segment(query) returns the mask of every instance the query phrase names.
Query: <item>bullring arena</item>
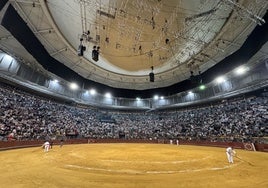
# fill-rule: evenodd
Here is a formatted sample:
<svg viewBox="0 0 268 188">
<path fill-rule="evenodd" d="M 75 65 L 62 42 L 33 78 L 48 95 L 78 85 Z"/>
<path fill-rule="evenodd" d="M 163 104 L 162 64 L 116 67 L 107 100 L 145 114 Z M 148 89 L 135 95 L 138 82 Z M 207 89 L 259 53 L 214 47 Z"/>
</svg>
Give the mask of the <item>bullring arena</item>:
<svg viewBox="0 0 268 188">
<path fill-rule="evenodd" d="M 99 188 L 103 187 L 110 188 L 139 188 L 144 187 L 148 188 L 165 187 L 169 188 L 182 187 L 250 187 L 268 187 L 268 155 L 264 152 L 255 152 L 242 149 L 236 149 L 237 157 L 234 158 L 234 164 L 229 164 L 226 159 L 225 148 L 221 147 L 211 147 L 186 145 L 147 143 L 99 143 L 69 144 L 65 143 L 62 147 L 56 144 L 47 153 L 40 147 L 42 146 L 1 151 L 0 159 L 1 171 L 1 176 L 0 183 L 1 187 L 23 187 L 27 188 L 38 187 L 92 187 Z"/>
<path fill-rule="evenodd" d="M 129 1 L 117 0 L 0 0 L 0 188 L 251 188 L 268 188 L 268 26 L 268 0 L 134 0 Z"/>
</svg>

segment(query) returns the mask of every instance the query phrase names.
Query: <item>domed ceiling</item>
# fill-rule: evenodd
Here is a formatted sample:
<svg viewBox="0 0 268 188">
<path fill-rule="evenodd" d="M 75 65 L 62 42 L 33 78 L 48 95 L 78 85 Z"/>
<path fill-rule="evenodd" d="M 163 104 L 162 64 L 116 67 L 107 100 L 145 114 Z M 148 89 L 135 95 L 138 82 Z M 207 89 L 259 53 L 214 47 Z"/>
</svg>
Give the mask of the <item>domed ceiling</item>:
<svg viewBox="0 0 268 188">
<path fill-rule="evenodd" d="M 189 78 L 191 74 L 197 75 L 207 70 L 235 51 L 240 47 L 257 24 L 262 25 L 264 21 L 262 17 L 267 9 L 268 4 L 266 0 L 137 0 L 38 0 L 11 0 L 10 2 L 15 8 L 37 37 L 50 55 L 85 78 L 94 81 L 116 88 L 120 88 L 142 90 L 169 86 Z M 94 46 L 100 47 L 98 61 L 92 59 L 92 51 Z M 86 48 L 82 56 L 78 56 L 80 44 Z M 150 82 L 149 75 L 150 71 L 154 73 L 154 82 Z"/>
</svg>

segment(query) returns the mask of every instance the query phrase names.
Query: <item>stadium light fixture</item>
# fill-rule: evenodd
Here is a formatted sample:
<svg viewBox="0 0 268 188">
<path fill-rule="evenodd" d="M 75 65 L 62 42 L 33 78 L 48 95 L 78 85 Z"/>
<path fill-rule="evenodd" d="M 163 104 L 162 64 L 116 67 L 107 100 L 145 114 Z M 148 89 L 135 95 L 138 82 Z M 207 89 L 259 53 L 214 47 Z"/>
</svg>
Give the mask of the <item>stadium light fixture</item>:
<svg viewBox="0 0 268 188">
<path fill-rule="evenodd" d="M 95 95 L 96 94 L 96 90 L 94 89 L 90 89 L 90 91 L 89 91 L 91 95 Z"/>
<path fill-rule="evenodd" d="M 207 87 L 206 86 L 202 84 L 202 85 L 199 86 L 200 91 L 201 90 L 203 90 Z"/>
<path fill-rule="evenodd" d="M 8 61 L 12 61 L 13 59 L 13 57 L 7 54 L 5 54 L 4 58 L 8 59 L 6 60 Z"/>
<path fill-rule="evenodd" d="M 74 90 L 78 89 L 78 85 L 75 83 L 71 83 L 70 86 L 71 89 Z"/>
<path fill-rule="evenodd" d="M 158 94 L 157 96 L 156 94 L 154 97 L 155 100 L 158 100 L 159 98 Z"/>
<path fill-rule="evenodd" d="M 216 77 L 216 82 L 219 84 L 224 82 L 225 80 L 226 79 L 222 76 L 221 76 L 217 78 Z"/>
<path fill-rule="evenodd" d="M 106 93 L 105 96 L 107 98 L 111 98 L 113 96 L 109 93 Z"/>
<path fill-rule="evenodd" d="M 248 68 L 243 66 L 241 66 L 235 69 L 236 76 L 237 75 L 241 75 L 247 72 Z"/>
</svg>

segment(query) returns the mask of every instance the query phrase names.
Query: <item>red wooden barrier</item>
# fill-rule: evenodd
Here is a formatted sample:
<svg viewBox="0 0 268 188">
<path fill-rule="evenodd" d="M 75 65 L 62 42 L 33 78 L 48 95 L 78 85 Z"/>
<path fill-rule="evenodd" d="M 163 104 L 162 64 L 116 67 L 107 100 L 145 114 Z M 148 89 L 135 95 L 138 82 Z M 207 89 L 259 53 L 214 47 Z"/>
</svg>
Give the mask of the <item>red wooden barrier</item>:
<svg viewBox="0 0 268 188">
<path fill-rule="evenodd" d="M 125 139 L 69 139 L 64 141 L 64 144 L 75 144 L 96 143 L 155 143 L 170 144 L 170 140 L 150 140 L 130 139 L 131 140 Z M 203 146 L 220 147 L 224 147 L 233 146 L 234 148 L 241 149 L 245 149 L 244 143 L 234 142 L 220 142 L 198 141 L 181 141 L 180 139 L 179 144 L 182 145 L 192 145 Z M 0 150 L 12 149 L 29 147 L 40 146 L 45 142 L 43 141 L 40 140 L 36 141 L 0 141 Z M 268 144 L 254 144 L 256 151 L 268 152 Z M 53 145 L 58 145 L 60 144 L 60 140 L 53 140 Z M 173 144 L 176 144 L 176 141 L 173 141 Z"/>
</svg>

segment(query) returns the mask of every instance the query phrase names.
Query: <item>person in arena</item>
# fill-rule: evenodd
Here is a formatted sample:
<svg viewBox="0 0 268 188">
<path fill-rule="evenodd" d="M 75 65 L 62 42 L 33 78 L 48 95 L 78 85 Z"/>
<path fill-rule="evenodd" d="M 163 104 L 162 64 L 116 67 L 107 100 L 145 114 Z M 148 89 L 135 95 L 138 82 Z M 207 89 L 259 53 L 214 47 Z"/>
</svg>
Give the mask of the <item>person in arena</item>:
<svg viewBox="0 0 268 188">
<path fill-rule="evenodd" d="M 44 152 L 48 152 L 50 147 L 50 144 L 47 140 L 42 146 L 43 149 L 44 147 Z"/>
<path fill-rule="evenodd" d="M 64 146 L 63 145 L 64 140 L 65 139 L 61 138 L 60 143 L 60 147 Z"/>
<path fill-rule="evenodd" d="M 233 148 L 234 147 L 228 147 L 226 150 L 227 158 L 229 163 L 232 164 L 234 163 L 233 158 L 234 157 L 236 153 Z"/>
</svg>

